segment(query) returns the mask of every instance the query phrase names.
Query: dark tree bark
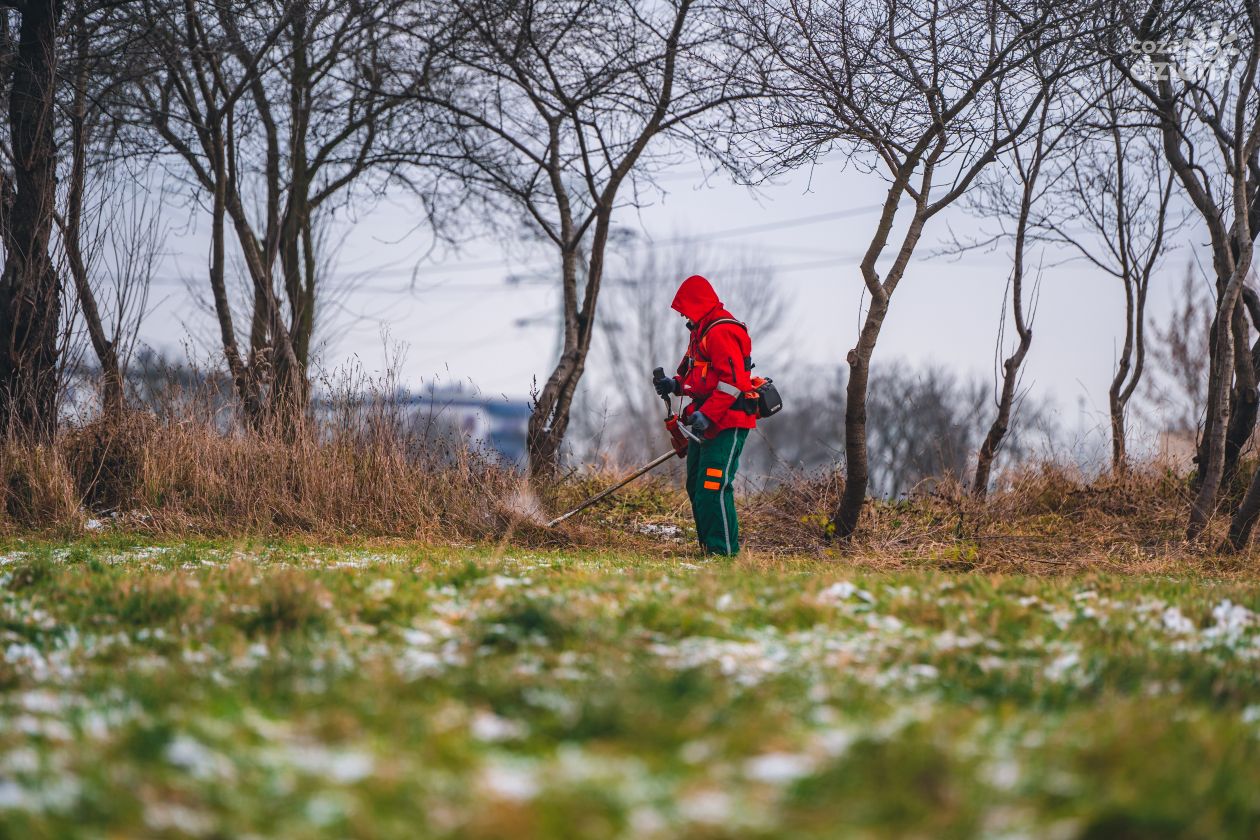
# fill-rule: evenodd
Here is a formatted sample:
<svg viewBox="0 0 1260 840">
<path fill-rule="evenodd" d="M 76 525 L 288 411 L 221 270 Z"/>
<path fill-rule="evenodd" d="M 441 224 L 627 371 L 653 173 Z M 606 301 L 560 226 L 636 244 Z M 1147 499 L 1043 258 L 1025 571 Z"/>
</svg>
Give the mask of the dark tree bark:
<svg viewBox="0 0 1260 840">
<path fill-rule="evenodd" d="M 1231 520 L 1228 538 L 1229 550 L 1238 551 L 1243 550 L 1249 541 L 1256 522 L 1260 515 L 1260 482 L 1253 477 Z M 1260 326 L 1260 295 L 1248 287 L 1244 287 L 1242 294 L 1244 302 L 1253 323 Z M 1253 369 L 1260 367 L 1260 338 L 1251 348 L 1250 354 Z"/>
<path fill-rule="evenodd" d="M 61 286 L 50 257 L 49 246 L 56 202 L 56 151 L 54 141 L 55 78 L 57 63 L 57 26 L 62 4 L 56 0 L 3 3 L 19 10 L 21 17 L 17 51 L 10 82 L 8 115 L 14 165 L 12 200 L 5 215 L 6 262 L 0 278 L 0 431 L 51 439 L 55 432 L 59 378 L 59 329 L 61 313 Z"/>
<path fill-rule="evenodd" d="M 1231 328 L 1234 344 L 1234 384 L 1230 394 L 1230 415 L 1225 437 L 1224 454 L 1221 487 L 1227 498 L 1237 499 L 1237 494 L 1230 492 L 1236 476 L 1241 456 L 1255 429 L 1260 399 L 1257 389 L 1257 371 L 1248 341 L 1249 325 L 1242 298 L 1234 306 Z"/>
<path fill-rule="evenodd" d="M 919 198 L 893 265 L 882 282 L 874 264 L 885 248 L 901 196 L 905 193 L 911 171 L 906 171 L 890 188 L 876 234 L 862 261 L 861 271 L 871 298 L 856 345 L 847 355 L 849 378 L 846 385 L 845 438 L 846 469 L 844 491 L 832 518 L 831 529 L 836 536 L 847 540 L 856 530 L 869 484 L 870 472 L 867 442 L 867 399 L 871 362 L 880 331 L 888 311 L 890 298 L 902 277 L 929 215 L 923 199 Z M 931 184 L 935 160 L 943 146 L 939 144 L 923 166 L 919 195 L 924 197 Z"/>
</svg>

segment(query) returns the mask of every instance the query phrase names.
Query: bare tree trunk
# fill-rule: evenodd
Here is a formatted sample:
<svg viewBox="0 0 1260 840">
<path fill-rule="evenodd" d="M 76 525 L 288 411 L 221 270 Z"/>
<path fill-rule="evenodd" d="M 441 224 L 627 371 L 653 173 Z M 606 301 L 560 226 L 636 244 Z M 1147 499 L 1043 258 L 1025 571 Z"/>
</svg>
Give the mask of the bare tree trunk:
<svg viewBox="0 0 1260 840">
<path fill-rule="evenodd" d="M 1257 195 L 1242 175 L 1243 162 L 1254 163 L 1254 157 L 1260 145 L 1260 121 L 1256 121 L 1244 142 L 1240 129 L 1235 149 L 1234 163 L 1239 176 L 1235 179 L 1233 194 L 1235 215 L 1234 226 L 1234 237 L 1237 253 L 1231 285 L 1236 285 L 1240 293 L 1244 289 L 1246 276 L 1250 272 L 1254 256 L 1254 230 L 1251 225 Z M 1229 534 L 1229 545 L 1235 552 L 1245 547 L 1260 511 L 1260 468 L 1253 475 L 1243 501 L 1232 517 Z M 1248 9 L 1253 32 L 1260 33 L 1260 10 L 1253 7 Z M 1254 73 L 1260 58 L 1257 47 L 1253 43 L 1247 68 Z M 1250 396 L 1255 397 L 1254 365 Z M 1255 295 L 1244 295 L 1248 303 L 1255 303 Z M 1243 106 L 1239 105 L 1240 118 Z"/>
<path fill-rule="evenodd" d="M 1126 383 L 1135 347 L 1135 339 L 1140 333 L 1142 316 L 1135 296 L 1134 267 L 1131 256 L 1129 223 L 1130 219 L 1126 206 L 1126 152 L 1118 121 L 1112 113 L 1110 129 L 1116 169 L 1115 204 L 1116 213 L 1115 220 L 1120 272 L 1125 294 L 1125 336 L 1119 360 L 1108 391 L 1111 436 L 1112 440 L 1112 468 L 1114 473 L 1123 473 L 1127 466 L 1127 446 L 1125 422 L 1126 396 Z M 1140 376 L 1140 367 L 1135 376 L 1134 385 Z"/>
<path fill-rule="evenodd" d="M 1206 457 L 1200 461 L 1200 483 L 1192 504 L 1187 530 L 1187 539 L 1193 541 L 1199 537 L 1215 509 L 1216 500 L 1223 475 L 1226 429 L 1229 417 L 1228 383 L 1233 365 L 1233 331 L 1231 327 L 1232 315 L 1238 296 L 1240 283 L 1231 281 L 1218 307 L 1215 321 L 1214 352 L 1211 364 L 1214 376 L 1210 377 L 1216 387 L 1209 391 L 1209 424 L 1205 429 L 1202 451 Z"/>
<path fill-rule="evenodd" d="M 1127 465 L 1126 409 L 1127 399 L 1126 390 L 1131 395 L 1132 388 L 1125 389 L 1134 352 L 1136 334 L 1142 325 L 1134 319 L 1142 317 L 1135 312 L 1138 308 L 1132 279 L 1126 270 L 1122 278 L 1125 288 L 1125 310 L 1126 324 L 1124 341 L 1117 367 L 1108 391 L 1112 453 L 1112 470 L 1117 474 L 1125 472 Z M 1140 368 L 1135 372 L 1134 385 L 1140 376 Z"/>
<path fill-rule="evenodd" d="M 1205 430 L 1196 458 L 1198 465 L 1195 492 L 1187 527 L 1188 540 L 1200 536 L 1215 508 L 1222 480 L 1226 475 L 1227 441 L 1240 452 L 1244 433 L 1249 423 L 1255 376 L 1243 335 L 1234 329 L 1235 313 L 1253 248 L 1255 182 L 1260 173 L 1255 157 L 1260 138 L 1260 125 L 1255 116 L 1255 74 L 1260 53 L 1253 37 L 1247 45 L 1246 60 L 1237 87 L 1229 90 L 1233 103 L 1215 112 L 1201 107 L 1185 107 L 1173 87 L 1174 74 L 1165 74 L 1152 85 L 1128 75 L 1133 85 L 1145 95 L 1158 118 L 1164 154 L 1209 233 L 1217 288 L 1217 305 L 1210 336 L 1208 389 Z M 1232 215 L 1217 201 L 1205 163 L 1200 160 L 1192 131 L 1183 122 L 1193 118 L 1209 130 L 1223 158 L 1220 162 L 1228 180 Z M 1151 36 L 1163 10 L 1156 6 L 1133 29 L 1139 40 Z M 1244 6 L 1252 36 L 1260 31 L 1260 6 L 1251 1 Z M 1176 67 L 1175 57 L 1158 52 L 1151 59 Z M 1241 372 L 1244 382 L 1239 383 L 1243 390 L 1232 391 L 1233 377 Z M 1236 344 L 1248 358 L 1237 360 Z M 1237 403 L 1236 417 L 1231 417 L 1231 402 Z M 1241 510 L 1233 518 L 1238 523 Z"/>
<path fill-rule="evenodd" d="M 888 309 L 887 296 L 882 294 L 871 302 L 857 344 L 846 356 L 850 370 L 846 390 L 845 431 L 845 452 L 846 462 L 844 491 L 839 504 L 832 517 L 835 536 L 847 540 L 856 531 L 869 483 L 869 465 L 866 426 L 867 418 L 866 409 L 870 363 L 878 336 Z"/>
<path fill-rule="evenodd" d="M 1250 481 L 1242 500 L 1231 518 L 1228 540 L 1230 548 L 1235 551 L 1241 551 L 1249 541 L 1256 522 L 1260 515 L 1260 469 L 1257 469 Z M 1244 288 L 1243 294 L 1253 319 L 1260 317 L 1260 299 L 1253 290 Z M 1252 372 L 1256 369 L 1256 358 L 1260 351 L 1260 339 L 1258 339 L 1249 356 Z M 1254 422 L 1256 399 L 1255 380 L 1253 375 L 1250 394 L 1252 398 L 1250 402 Z"/>
<path fill-rule="evenodd" d="M 70 114 L 71 134 L 71 169 L 67 194 L 67 209 L 62 227 L 67 260 L 91 343 L 101 369 L 102 405 L 103 415 L 107 418 L 118 417 L 124 408 L 124 393 L 121 366 L 116 346 L 107 336 L 93 289 L 90 282 L 81 244 L 83 209 L 87 162 L 87 131 L 88 41 L 86 13 L 80 3 L 75 22 L 75 67 L 73 101 Z"/>
<path fill-rule="evenodd" d="M 227 215 L 232 220 L 254 288 L 256 305 L 261 303 L 261 319 L 266 328 L 268 359 L 271 366 L 271 393 L 267 408 L 269 418 L 279 423 L 279 427 L 286 435 L 294 432 L 306 410 L 309 392 L 303 368 L 298 364 L 291 336 L 272 284 L 271 261 L 258 241 L 248 220 L 240 196 L 233 186 L 233 180 L 229 179 L 225 198 Z M 260 316 L 256 307 L 255 313 L 256 325 Z"/>
<path fill-rule="evenodd" d="M 541 478 L 551 477 L 557 468 L 561 445 L 569 423 L 572 405 L 590 350 L 595 327 L 598 298 L 601 289 L 606 251 L 611 224 L 612 204 L 621 176 L 614 176 L 605 190 L 605 200 L 597 210 L 586 269 L 586 282 L 579 310 L 575 295 L 570 298 L 569 289 L 576 291 L 578 254 L 575 250 L 567 251 L 562 259 L 566 292 L 565 308 L 566 314 L 565 349 L 560 361 L 537 400 L 529 425 L 528 442 L 531 475 Z M 634 158 L 628 158 L 629 164 L 622 163 L 627 172 Z"/>
<path fill-rule="evenodd" d="M 1217 363 L 1218 344 L 1217 335 L 1219 330 L 1215 310 L 1208 338 L 1208 377 L 1203 425 L 1204 433 L 1199 440 L 1194 458 L 1195 470 L 1191 483 L 1191 488 L 1195 494 L 1199 493 L 1203 484 L 1206 466 L 1211 458 L 1206 430 L 1213 427 L 1216 423 L 1218 408 L 1217 401 L 1214 396 L 1219 389 L 1220 368 Z M 1219 304 L 1221 292 L 1217 292 L 1216 302 Z"/>
<path fill-rule="evenodd" d="M 973 496 L 983 500 L 987 495 L 993 460 L 1008 431 L 1016 389 L 1023 362 L 1031 346 L 1032 332 L 1023 321 L 1020 299 L 1020 282 L 1017 278 L 1013 283 L 1013 290 L 1016 325 L 1019 341 L 1014 353 L 1003 362 L 1003 382 L 998 403 L 998 411 L 979 450 L 972 489 Z"/>
<path fill-rule="evenodd" d="M 1011 415 L 1022 365 L 1031 345 L 1032 331 L 1025 318 L 1023 307 L 1023 282 L 1027 236 L 1033 200 L 1045 151 L 1045 134 L 1051 98 L 1047 97 L 1046 104 L 1042 109 L 1034 141 L 1031 160 L 1026 170 L 1021 159 L 1018 146 L 1013 149 L 1014 160 L 1023 181 L 1017 218 L 1011 279 L 1012 311 L 1015 326 L 1019 341 L 1014 353 L 1004 361 L 1002 386 L 995 417 L 979 450 L 972 488 L 973 497 L 984 499 L 987 495 L 993 461 L 1009 429 Z M 999 331 L 999 343 L 1003 337 Z"/>
<path fill-rule="evenodd" d="M 209 277 L 224 355 L 242 406 L 246 423 L 256 431 L 259 427 L 263 416 L 254 357 L 248 365 L 242 358 L 239 350 L 225 283 L 226 198 L 227 182 L 221 143 L 213 160 L 214 174 L 213 204 L 211 213 L 212 233 Z"/>
<path fill-rule="evenodd" d="M 25 433 L 48 439 L 55 433 L 58 384 L 58 334 L 61 312 L 60 284 L 48 252 L 56 199 L 56 158 L 53 133 L 56 62 L 56 30 L 62 4 L 56 0 L 22 3 L 18 49 L 11 80 L 9 118 L 14 165 L 14 190 L 6 240 L 9 249 L 0 283 L 0 431 Z"/>
<path fill-rule="evenodd" d="M 1113 470 L 1122 471 L 1127 468 L 1127 457 L 1126 416 L 1127 407 L 1143 376 L 1146 358 L 1145 327 L 1145 310 L 1151 274 L 1156 264 L 1156 245 L 1130 291 L 1126 292 L 1126 298 L 1133 297 L 1133 306 L 1126 305 L 1127 326 L 1124 353 L 1110 392 L 1111 400 L 1113 443 Z M 1162 243 L 1164 221 L 1161 215 L 1158 238 Z M 1166 209 L 1168 192 L 1165 192 L 1164 207 Z M 1127 382 L 1121 374 L 1128 373 Z"/>
<path fill-rule="evenodd" d="M 569 421 L 569 405 L 563 403 L 563 395 L 567 392 L 571 396 L 584 368 L 585 356 L 580 349 L 579 333 L 582 328 L 577 316 L 576 292 L 578 256 L 574 249 L 566 249 L 561 256 L 562 279 L 565 301 L 564 345 L 558 362 L 537 397 L 529 420 L 527 435 L 527 451 L 531 478 L 544 479 L 553 478 L 559 464 L 560 449 Z"/>
<path fill-rule="evenodd" d="M 1215 405 L 1218 415 L 1205 434 L 1209 457 L 1201 486 L 1192 506 L 1187 531 L 1188 539 L 1197 539 L 1212 514 L 1220 482 L 1225 475 L 1226 435 L 1231 374 L 1240 373 L 1237 391 L 1241 410 L 1256 399 L 1256 374 L 1245 342 L 1246 326 L 1239 303 L 1253 259 L 1254 235 L 1252 216 L 1256 211 L 1256 185 L 1249 176 L 1257 170 L 1256 155 L 1260 145 L 1260 120 L 1255 119 L 1255 75 L 1260 62 L 1260 45 L 1253 40 L 1260 32 L 1260 4 L 1248 3 L 1246 9 L 1253 41 L 1248 46 L 1247 57 L 1232 109 L 1233 125 L 1227 133 L 1214 124 L 1217 137 L 1227 141 L 1227 172 L 1231 174 L 1230 195 L 1233 219 L 1226 236 L 1221 215 L 1209 220 L 1218 277 L 1228 277 L 1216 314 L 1215 392 L 1209 392 L 1209 403 Z M 1244 545 L 1254 519 L 1253 504 L 1242 504 L 1231 519 L 1230 542 L 1235 549 Z M 1260 497 L 1258 470 L 1244 499 Z M 1238 344 L 1246 358 L 1237 365 L 1234 358 Z M 1203 204 L 1202 197 L 1191 193 L 1197 204 Z M 1164 133 L 1167 138 L 1169 127 L 1165 118 Z"/>
<path fill-rule="evenodd" d="M 310 110 L 311 71 L 307 54 L 310 36 L 305 8 L 298 5 L 291 17 L 291 68 L 289 81 L 290 151 L 288 197 L 276 234 L 279 238 L 277 245 L 286 297 L 289 303 L 288 340 L 291 350 L 287 350 L 277 359 L 277 375 L 272 396 L 273 410 L 288 428 L 305 414 L 309 393 L 308 380 L 309 348 L 314 326 L 314 276 L 303 271 L 313 267 L 303 257 L 303 245 L 309 232 L 310 216 L 309 196 L 311 184 L 307 155 Z M 277 189 L 281 178 L 278 170 L 275 176 Z"/>
<path fill-rule="evenodd" d="M 866 411 L 871 359 L 888 309 L 890 297 L 903 275 L 928 217 L 923 197 L 930 186 L 936 157 L 945 146 L 939 142 L 925 161 L 921 188 L 916 197 L 915 213 L 909 224 L 893 264 L 882 282 L 876 270 L 876 262 L 885 247 L 895 219 L 898 204 L 907 187 L 915 167 L 913 163 L 904 165 L 889 189 L 875 234 L 864 256 L 861 267 L 864 282 L 871 299 L 856 346 L 846 355 L 850 370 L 846 390 L 845 427 L 845 482 L 843 494 L 831 517 L 830 529 L 837 538 L 848 540 L 856 530 L 869 485 L 869 463 L 866 428 Z"/>
<path fill-rule="evenodd" d="M 1257 390 L 1257 374 L 1248 343 L 1249 327 L 1241 299 L 1235 306 L 1233 321 L 1234 345 L 1234 373 L 1235 385 L 1231 395 L 1231 415 L 1226 437 L 1222 482 L 1222 487 L 1229 497 L 1242 453 L 1255 428 L 1260 400 Z"/>
</svg>

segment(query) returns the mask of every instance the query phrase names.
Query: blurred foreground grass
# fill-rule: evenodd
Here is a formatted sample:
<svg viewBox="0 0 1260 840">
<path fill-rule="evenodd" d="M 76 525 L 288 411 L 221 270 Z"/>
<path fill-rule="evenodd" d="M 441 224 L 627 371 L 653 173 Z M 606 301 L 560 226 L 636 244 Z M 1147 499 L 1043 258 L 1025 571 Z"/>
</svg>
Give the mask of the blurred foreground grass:
<svg viewBox="0 0 1260 840">
<path fill-rule="evenodd" d="M 582 837 L 1256 837 L 1260 830 L 1260 581 L 1096 576 L 1022 577 L 926 572 L 878 573 L 810 560 L 747 560 L 732 564 L 595 553 L 507 553 L 471 548 L 360 549 L 225 543 L 140 545 L 114 540 L 57 547 L 10 542 L 0 553 L 0 837 Z"/>
</svg>

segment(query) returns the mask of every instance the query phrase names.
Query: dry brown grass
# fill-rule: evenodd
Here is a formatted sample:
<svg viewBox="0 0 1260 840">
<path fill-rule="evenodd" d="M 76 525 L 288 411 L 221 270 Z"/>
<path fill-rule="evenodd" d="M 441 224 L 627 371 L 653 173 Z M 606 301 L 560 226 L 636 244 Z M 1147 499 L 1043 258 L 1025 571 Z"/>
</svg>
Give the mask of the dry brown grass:
<svg viewBox="0 0 1260 840">
<path fill-rule="evenodd" d="M 79 499 L 62 447 L 12 442 L 5 446 L 0 458 L 0 473 L 3 477 L 4 502 L 3 509 L 4 522 L 12 527 L 32 529 L 78 520 Z"/>
<path fill-rule="evenodd" d="M 1246 574 L 1257 570 L 1257 548 L 1235 555 L 1213 550 L 1224 538 L 1228 518 L 1219 516 L 1203 544 L 1186 544 L 1184 534 L 1189 499 L 1188 478 L 1156 464 L 1135 466 L 1122 475 L 1107 474 L 1091 479 L 1059 464 L 1041 463 L 1010 473 L 985 501 L 974 499 L 957 482 L 940 482 L 903 500 L 871 500 L 864 509 L 858 535 L 849 544 L 827 540 L 826 522 L 844 487 L 839 472 L 801 476 L 746 495 L 740 501 L 742 538 L 754 563 L 774 565 L 781 557 L 811 557 L 882 569 L 918 567 L 994 572 L 1073 573 L 1092 570 L 1149 574 Z M 580 528 L 592 536 L 610 531 L 633 535 L 662 526 L 685 527 L 690 520 L 686 496 L 663 480 L 632 488 L 616 503 L 583 515 L 570 531 L 576 537 Z M 566 502 L 598 490 L 605 482 L 587 478 L 581 493 L 565 492 Z M 660 539 L 636 539 L 661 550 Z"/>
<path fill-rule="evenodd" d="M 5 496 L 0 531 L 78 531 L 88 516 L 111 516 L 129 528 L 161 534 L 280 535 L 303 533 L 327 538 L 393 536 L 419 540 L 488 539 L 502 532 L 508 519 L 496 503 L 510 494 L 518 479 L 492 457 L 445 439 L 414 434 L 401 421 L 367 410 L 348 423 L 342 418 L 290 432 L 243 432 L 201 412 L 176 412 L 162 418 L 134 411 L 110 422 L 100 419 L 64 430 L 55 444 L 32 447 L 16 440 L 0 447 Z"/>
<path fill-rule="evenodd" d="M 322 534 L 396 535 L 429 540 L 444 533 L 480 537 L 493 533 L 497 525 L 491 501 L 510 487 L 510 476 L 488 459 L 463 448 L 443 453 L 411 450 L 403 439 L 340 437 L 321 439 L 309 432 L 290 440 L 278 435 L 222 434 L 202 426 L 169 426 L 156 431 L 146 447 L 141 481 L 133 495 L 135 505 L 160 529 L 242 533 L 307 532 Z"/>
<path fill-rule="evenodd" d="M 581 473 L 530 493 L 517 473 L 448 437 L 416 434 L 384 409 L 362 410 L 362 403 L 322 424 L 290 434 L 241 432 L 208 412 L 170 411 L 163 418 L 132 412 L 109 426 L 100 420 L 66 430 L 55 446 L 5 445 L 0 451 L 5 497 L 0 529 L 11 534 L 36 531 L 78 533 L 87 517 L 112 514 L 119 527 L 162 535 L 312 537 L 326 541 L 399 539 L 437 543 L 479 542 L 544 548 L 598 548 L 667 555 L 689 554 L 690 505 L 666 473 L 636 483 L 614 498 L 551 530 L 542 525 L 546 517 L 569 509 L 612 482 L 614 474 Z M 1205 545 L 1188 545 L 1182 540 L 1189 497 L 1186 477 L 1152 464 L 1091 480 L 1058 464 L 1039 464 L 1008 475 L 986 501 L 975 500 L 957 483 L 939 482 L 905 500 L 869 502 L 857 538 L 844 545 L 828 540 L 825 523 L 844 486 L 837 472 L 798 476 L 741 496 L 742 535 L 753 562 L 774 563 L 779 558 L 837 560 L 880 568 L 923 566 L 957 570 L 1067 572 L 1091 569 L 1153 573 L 1188 571 L 1229 574 L 1254 570 L 1257 553 L 1218 554 L 1210 549 L 1223 535 L 1223 517 Z"/>
</svg>

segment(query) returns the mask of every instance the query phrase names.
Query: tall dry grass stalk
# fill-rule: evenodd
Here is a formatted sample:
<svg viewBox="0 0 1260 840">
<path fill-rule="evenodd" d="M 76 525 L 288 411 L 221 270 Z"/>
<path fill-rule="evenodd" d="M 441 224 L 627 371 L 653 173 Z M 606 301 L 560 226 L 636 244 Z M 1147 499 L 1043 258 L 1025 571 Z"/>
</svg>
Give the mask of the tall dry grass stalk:
<svg viewBox="0 0 1260 840">
<path fill-rule="evenodd" d="M 3 479 L 4 502 L 2 512 L 4 522 L 18 528 L 35 528 L 79 522 L 80 500 L 63 451 L 57 446 L 12 439 L 0 446 L 0 475 Z"/>
</svg>

